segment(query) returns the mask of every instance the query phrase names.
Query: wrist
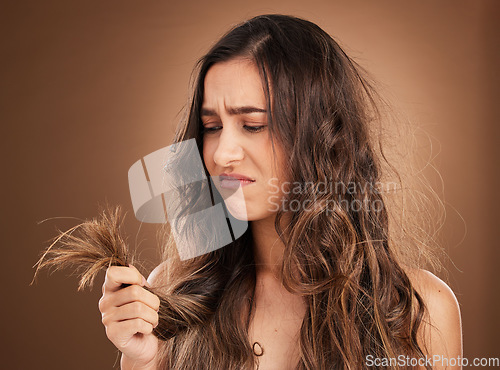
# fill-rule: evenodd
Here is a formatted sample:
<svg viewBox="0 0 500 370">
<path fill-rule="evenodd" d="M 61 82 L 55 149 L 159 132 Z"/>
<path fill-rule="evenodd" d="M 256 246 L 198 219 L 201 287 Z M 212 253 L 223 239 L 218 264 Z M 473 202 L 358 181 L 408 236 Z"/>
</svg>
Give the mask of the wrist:
<svg viewBox="0 0 500 370">
<path fill-rule="evenodd" d="M 156 356 L 152 359 L 150 361 L 144 362 L 137 360 L 131 359 L 124 354 L 122 354 L 121 359 L 121 370 L 157 370 L 157 360 Z"/>
</svg>

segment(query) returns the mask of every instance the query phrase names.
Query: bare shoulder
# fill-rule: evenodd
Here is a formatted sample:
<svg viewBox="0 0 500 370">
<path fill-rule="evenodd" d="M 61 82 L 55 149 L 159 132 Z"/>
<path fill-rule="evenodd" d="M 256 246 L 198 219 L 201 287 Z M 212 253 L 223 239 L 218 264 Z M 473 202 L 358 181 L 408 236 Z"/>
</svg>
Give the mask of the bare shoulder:
<svg viewBox="0 0 500 370">
<path fill-rule="evenodd" d="M 421 296 L 427 308 L 428 315 L 424 318 L 420 330 L 420 340 L 428 349 L 427 353 L 431 356 L 442 356 L 445 358 L 453 358 L 462 357 L 462 329 L 460 308 L 459 303 L 454 292 L 445 282 L 429 271 L 422 269 L 414 269 L 406 268 L 405 270 L 414 288 Z M 440 368 L 439 363 L 436 363 L 436 368 Z"/>
<path fill-rule="evenodd" d="M 166 284 L 167 270 L 168 266 L 166 262 L 168 261 L 164 261 L 154 268 L 152 272 L 149 275 L 147 279 L 148 283 L 152 286 L 159 286 L 164 285 Z"/>
<path fill-rule="evenodd" d="M 405 270 L 408 275 L 413 286 L 423 297 L 426 304 L 435 306 L 435 309 L 441 308 L 442 309 L 448 308 L 449 309 L 459 310 L 459 304 L 455 294 L 449 286 L 445 282 L 429 271 L 422 269 L 417 269 L 405 268 Z"/>
</svg>

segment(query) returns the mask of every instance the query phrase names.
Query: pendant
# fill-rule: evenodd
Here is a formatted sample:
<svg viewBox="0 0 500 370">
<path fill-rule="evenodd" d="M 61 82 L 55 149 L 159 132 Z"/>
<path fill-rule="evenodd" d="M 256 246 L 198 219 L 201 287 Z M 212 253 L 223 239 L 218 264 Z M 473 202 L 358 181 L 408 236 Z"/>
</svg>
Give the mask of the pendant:
<svg viewBox="0 0 500 370">
<path fill-rule="evenodd" d="M 264 350 L 260 343 L 258 342 L 254 342 L 253 345 L 253 349 L 254 355 L 259 356 L 259 357 L 263 355 L 264 354 Z"/>
</svg>

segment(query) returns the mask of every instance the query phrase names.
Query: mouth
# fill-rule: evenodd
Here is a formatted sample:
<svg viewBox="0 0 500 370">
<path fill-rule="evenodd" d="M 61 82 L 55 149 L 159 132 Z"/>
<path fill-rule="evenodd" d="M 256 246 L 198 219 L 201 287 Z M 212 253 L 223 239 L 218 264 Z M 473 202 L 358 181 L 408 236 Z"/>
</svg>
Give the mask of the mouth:
<svg viewBox="0 0 500 370">
<path fill-rule="evenodd" d="M 256 181 L 255 180 L 243 175 L 239 174 L 224 174 L 226 173 L 219 175 L 220 183 L 222 188 L 230 189 L 234 189 L 252 184 Z"/>
</svg>

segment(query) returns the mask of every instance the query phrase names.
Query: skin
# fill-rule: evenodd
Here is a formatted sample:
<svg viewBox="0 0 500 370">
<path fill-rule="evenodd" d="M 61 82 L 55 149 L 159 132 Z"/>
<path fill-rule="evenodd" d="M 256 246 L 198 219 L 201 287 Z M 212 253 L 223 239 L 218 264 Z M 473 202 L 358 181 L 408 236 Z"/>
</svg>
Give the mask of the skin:
<svg viewBox="0 0 500 370">
<path fill-rule="evenodd" d="M 407 269 L 406 271 L 415 289 L 420 292 L 428 309 L 429 313 L 425 320 L 426 321 L 419 333 L 419 344 L 424 345 L 428 347 L 427 356 L 434 358 L 454 359 L 463 358 L 462 325 L 461 314 L 458 301 L 452 289 L 442 280 L 427 270 L 421 269 Z M 446 367 L 444 361 L 438 360 L 434 364 L 434 369 L 462 369 L 462 366 L 450 366 Z"/>
<path fill-rule="evenodd" d="M 275 142 L 276 155 L 274 155 L 267 125 L 266 104 L 264 93 L 257 69 L 252 63 L 243 58 L 213 65 L 206 74 L 204 88 L 204 98 L 202 106 L 202 120 L 205 132 L 203 136 L 203 158 L 208 171 L 213 178 L 223 174 L 237 173 L 255 180 L 255 182 L 242 188 L 246 205 L 247 219 L 250 223 L 250 227 L 255 240 L 254 249 L 258 272 L 275 275 L 285 246 L 280 242 L 274 227 L 276 201 L 282 197 L 281 186 L 279 192 L 275 192 L 276 185 L 284 181 L 283 174 L 278 171 L 284 157 L 281 147 Z M 234 114 L 234 110 L 241 107 L 253 107 L 265 112 Z M 222 194 L 225 191 L 219 188 Z"/>
<path fill-rule="evenodd" d="M 235 108 L 247 106 L 262 109 L 266 108 L 264 93 L 257 69 L 250 61 L 242 59 L 235 59 L 216 64 L 209 69 L 206 76 L 202 120 L 205 128 L 203 158 L 211 176 L 218 176 L 223 173 L 238 173 L 256 180 L 252 184 L 242 187 L 246 208 L 246 214 L 255 241 L 254 252 L 257 265 L 256 306 L 249 330 L 249 342 L 259 341 L 265 349 L 265 355 L 259 358 L 259 370 L 293 368 L 299 360 L 297 339 L 305 309 L 303 299 L 287 291 L 279 282 L 277 273 L 284 248 L 274 228 L 275 213 L 271 199 L 278 199 L 282 194 L 275 194 L 269 183 L 269 179 L 285 180 L 278 170 L 285 155 L 275 141 L 276 155 L 274 155 L 267 129 L 266 113 L 260 112 L 236 114 Z M 151 333 L 158 320 L 157 310 L 159 303 L 158 297 L 141 288 L 147 283 L 142 275 L 133 267 L 110 267 L 107 271 L 102 297 L 99 305 L 108 337 L 122 353 L 121 369 L 157 369 L 155 356 L 158 348 L 158 340 Z M 429 310 L 428 323 L 423 324 L 419 333 L 420 344 L 427 346 L 429 358 L 436 355 L 452 358 L 462 357 L 462 331 L 459 305 L 453 291 L 444 282 L 428 271 L 406 269 L 411 281 L 424 298 Z M 152 285 L 160 274 L 161 264 L 149 276 L 148 280 Z M 122 283 L 133 284 L 127 288 L 119 289 Z M 445 369 L 438 363 L 434 363 L 434 369 Z M 446 369 L 458 369 L 462 367 L 457 366 Z"/>
</svg>

